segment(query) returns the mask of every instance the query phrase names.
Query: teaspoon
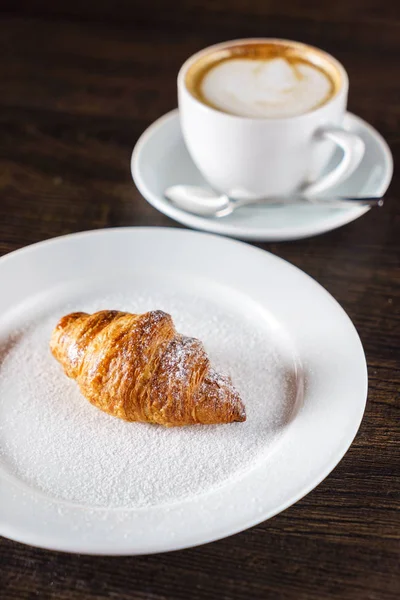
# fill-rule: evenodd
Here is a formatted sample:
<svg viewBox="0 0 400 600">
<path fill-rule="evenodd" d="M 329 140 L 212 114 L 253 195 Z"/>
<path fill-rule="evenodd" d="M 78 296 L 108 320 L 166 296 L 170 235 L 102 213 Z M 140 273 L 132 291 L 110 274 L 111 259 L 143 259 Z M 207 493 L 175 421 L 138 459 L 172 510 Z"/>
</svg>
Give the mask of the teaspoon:
<svg viewBox="0 0 400 600">
<path fill-rule="evenodd" d="M 199 186 L 183 185 L 175 185 L 166 189 L 164 194 L 167 199 L 179 208 L 195 215 L 206 217 L 224 217 L 245 206 L 256 205 L 288 205 L 305 204 L 323 206 L 331 208 L 348 206 L 383 206 L 383 197 L 353 197 L 331 196 L 308 196 L 300 193 L 296 193 L 285 196 L 268 196 L 261 198 L 232 198 L 225 194 L 219 195 L 212 191 Z"/>
</svg>

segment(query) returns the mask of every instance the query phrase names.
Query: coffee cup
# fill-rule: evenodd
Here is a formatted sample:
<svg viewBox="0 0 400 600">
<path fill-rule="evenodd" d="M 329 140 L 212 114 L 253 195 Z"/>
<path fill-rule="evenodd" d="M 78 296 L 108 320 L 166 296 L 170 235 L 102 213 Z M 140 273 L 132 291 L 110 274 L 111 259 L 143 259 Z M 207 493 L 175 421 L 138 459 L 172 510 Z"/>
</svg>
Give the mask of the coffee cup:
<svg viewBox="0 0 400 600">
<path fill-rule="evenodd" d="M 334 58 L 320 49 L 298 42 L 267 38 L 230 41 L 207 48 L 190 57 L 181 67 L 178 77 L 178 95 L 181 126 L 186 145 L 194 162 L 213 189 L 234 197 L 260 197 L 268 195 L 286 195 L 298 189 L 310 195 L 321 193 L 349 177 L 361 162 L 364 152 L 364 143 L 358 136 L 345 130 L 342 126 L 347 104 L 348 76 L 343 66 Z M 337 146 L 342 151 L 340 160 L 326 173 L 326 169 Z"/>
</svg>

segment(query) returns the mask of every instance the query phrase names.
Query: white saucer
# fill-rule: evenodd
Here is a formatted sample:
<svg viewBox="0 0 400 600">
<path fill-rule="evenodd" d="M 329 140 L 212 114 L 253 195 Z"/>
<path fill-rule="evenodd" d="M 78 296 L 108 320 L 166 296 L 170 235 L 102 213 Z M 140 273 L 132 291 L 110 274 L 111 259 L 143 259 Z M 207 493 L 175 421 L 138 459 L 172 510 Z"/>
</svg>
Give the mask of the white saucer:
<svg viewBox="0 0 400 600">
<path fill-rule="evenodd" d="M 367 212 L 367 207 L 354 207 L 342 209 L 329 209 L 311 206 L 275 207 L 249 207 L 222 219 L 210 219 L 192 215 L 173 206 L 163 195 L 165 189 L 169 186 L 176 184 L 206 185 L 205 180 L 194 164 L 185 146 L 180 127 L 178 110 L 174 110 L 160 118 L 143 133 L 136 145 L 132 154 L 131 169 L 134 182 L 147 201 L 164 214 L 187 226 L 215 233 L 256 241 L 280 241 L 303 238 L 323 233 L 347 224 Z M 393 162 L 390 150 L 384 139 L 372 126 L 353 114 L 346 113 L 344 124 L 349 131 L 357 133 L 365 142 L 366 150 L 362 164 L 346 182 L 333 188 L 328 192 L 346 196 L 363 195 L 384 195 L 392 178 Z M 332 162 L 338 159 L 334 156 Z"/>
</svg>

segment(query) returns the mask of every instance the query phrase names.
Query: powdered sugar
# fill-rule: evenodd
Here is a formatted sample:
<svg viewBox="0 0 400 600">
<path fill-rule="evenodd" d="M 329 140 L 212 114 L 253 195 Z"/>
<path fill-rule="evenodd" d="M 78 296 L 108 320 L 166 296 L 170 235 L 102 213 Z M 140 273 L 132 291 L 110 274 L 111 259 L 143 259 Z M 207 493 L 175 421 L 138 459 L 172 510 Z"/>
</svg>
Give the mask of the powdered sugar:
<svg viewBox="0 0 400 600">
<path fill-rule="evenodd" d="M 0 349 L 0 465 L 15 476 L 52 497 L 93 507 L 136 507 L 165 504 L 208 491 L 243 473 L 269 452 L 289 421 L 295 404 L 297 385 L 293 360 L 277 328 L 266 319 L 221 300 L 217 302 L 204 296 L 150 289 L 138 292 L 133 289 L 117 294 L 100 293 L 72 298 L 67 302 L 49 298 L 40 310 L 24 311 L 14 321 L 21 324 L 20 330 L 13 326 L 6 339 L 4 332 Z M 125 422 L 102 413 L 82 397 L 75 382 L 67 378 L 50 353 L 48 343 L 52 329 L 61 315 L 74 310 L 91 312 L 106 308 L 139 313 L 158 308 L 171 314 L 179 333 L 202 340 L 215 370 L 231 377 L 246 406 L 247 422 L 227 425 L 172 428 Z"/>
</svg>

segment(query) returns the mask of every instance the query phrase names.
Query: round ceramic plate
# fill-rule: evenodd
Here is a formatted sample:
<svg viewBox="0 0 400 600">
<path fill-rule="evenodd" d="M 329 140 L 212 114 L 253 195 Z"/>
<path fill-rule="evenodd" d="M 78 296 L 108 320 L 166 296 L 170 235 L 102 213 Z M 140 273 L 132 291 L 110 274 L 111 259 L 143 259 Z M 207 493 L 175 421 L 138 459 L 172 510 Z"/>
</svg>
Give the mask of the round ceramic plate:
<svg viewBox="0 0 400 600">
<path fill-rule="evenodd" d="M 243 239 L 258 241 L 280 241 L 305 238 L 326 232 L 346 224 L 360 217 L 370 209 L 366 207 L 336 208 L 326 208 L 314 206 L 248 207 L 223 218 L 206 218 L 192 215 L 172 205 L 164 196 L 164 191 L 170 186 L 177 184 L 186 184 L 208 187 L 206 182 L 194 164 L 187 150 L 182 136 L 179 119 L 179 112 L 175 110 L 160 118 L 145 131 L 137 143 L 132 155 L 131 168 L 133 179 L 139 190 L 146 200 L 158 210 L 179 222 L 190 227 Z M 325 193 L 346 196 L 382 196 L 386 191 L 392 178 L 393 164 L 390 150 L 382 136 L 369 124 L 352 114 L 347 112 L 344 121 L 344 127 L 360 136 L 365 144 L 365 154 L 361 164 L 352 175 L 343 183 L 330 189 Z M 328 171 L 339 158 L 336 154 L 328 167 Z"/>
<path fill-rule="evenodd" d="M 58 550 L 99 554 L 138 554 L 173 550 L 201 544 L 227 536 L 274 516 L 312 490 L 338 464 L 354 438 L 363 415 L 367 392 L 367 372 L 363 349 L 354 326 L 336 301 L 314 280 L 281 259 L 246 244 L 203 233 L 164 228 L 129 228 L 80 233 L 37 244 L 2 257 L 0 266 L 0 534 L 25 543 Z M 214 368 L 231 376 L 246 406 L 247 422 L 225 425 L 173 428 L 125 422 L 101 412 L 82 397 L 74 381 L 68 379 L 49 352 L 48 339 L 60 316 L 75 310 L 93 311 L 108 308 L 137 312 L 160 308 L 171 314 L 179 332 L 202 339 Z"/>
</svg>

